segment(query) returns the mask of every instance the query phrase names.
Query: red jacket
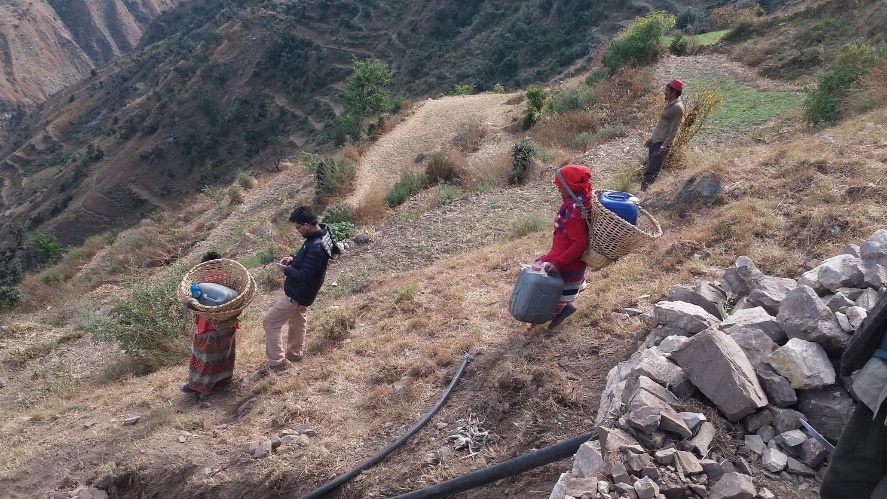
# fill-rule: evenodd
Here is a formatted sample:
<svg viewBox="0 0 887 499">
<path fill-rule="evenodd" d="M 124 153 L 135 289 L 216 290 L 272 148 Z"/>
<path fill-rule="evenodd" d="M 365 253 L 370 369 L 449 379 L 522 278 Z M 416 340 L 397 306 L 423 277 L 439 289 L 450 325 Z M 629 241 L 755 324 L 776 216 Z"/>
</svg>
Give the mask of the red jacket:
<svg viewBox="0 0 887 499">
<path fill-rule="evenodd" d="M 582 217 L 579 209 L 571 198 L 567 198 L 561 206 L 555 219 L 555 225 L 551 249 L 548 253 L 538 258 L 538 261 L 554 263 L 561 273 L 568 273 L 586 269 L 586 265 L 580 258 L 587 248 L 588 240 L 587 223 Z M 581 196 L 584 205 L 590 207 L 590 201 L 587 196 Z"/>
</svg>

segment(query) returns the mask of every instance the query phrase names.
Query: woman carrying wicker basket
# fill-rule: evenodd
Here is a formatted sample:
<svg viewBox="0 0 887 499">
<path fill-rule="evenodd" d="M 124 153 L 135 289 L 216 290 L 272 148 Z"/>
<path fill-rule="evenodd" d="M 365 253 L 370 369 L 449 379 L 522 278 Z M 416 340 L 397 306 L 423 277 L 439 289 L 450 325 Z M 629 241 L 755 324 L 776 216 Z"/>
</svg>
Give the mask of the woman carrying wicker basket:
<svg viewBox="0 0 887 499">
<path fill-rule="evenodd" d="M 233 378 L 233 373 L 235 362 L 235 338 L 239 323 L 236 317 L 224 322 L 213 324 L 197 313 L 196 318 L 196 329 L 190 350 L 189 375 L 188 382 L 181 385 L 182 392 L 194 395 L 206 394 L 229 385 Z M 200 259 L 202 263 L 222 258 L 217 252 L 208 252 Z"/>
<path fill-rule="evenodd" d="M 580 291 L 585 290 L 585 279 L 586 263 L 580 259 L 588 246 L 588 232 L 586 220 L 582 217 L 583 207 L 586 211 L 591 207 L 592 173 L 590 169 L 582 165 L 571 164 L 562 167 L 558 170 L 553 181 L 558 188 L 563 200 L 555 218 L 552 244 L 549 252 L 536 259 L 532 267 L 537 270 L 544 268 L 550 273 L 560 273 L 564 281 L 564 289 L 548 328 L 557 327 L 564 319 L 576 311 L 576 307 L 573 302 Z M 578 197 L 584 207 L 578 206 L 571 196 L 570 191 Z"/>
</svg>

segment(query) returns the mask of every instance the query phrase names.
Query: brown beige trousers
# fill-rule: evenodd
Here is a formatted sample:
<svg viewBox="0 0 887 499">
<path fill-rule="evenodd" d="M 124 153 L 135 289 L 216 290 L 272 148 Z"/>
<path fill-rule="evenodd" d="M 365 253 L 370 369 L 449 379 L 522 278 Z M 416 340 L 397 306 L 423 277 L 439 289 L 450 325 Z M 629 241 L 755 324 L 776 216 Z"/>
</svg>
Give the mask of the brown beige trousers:
<svg viewBox="0 0 887 499">
<path fill-rule="evenodd" d="M 279 297 L 264 316 L 263 325 L 265 334 L 266 356 L 270 365 L 277 365 L 283 362 L 286 356 L 301 358 L 303 354 L 304 341 L 307 327 L 307 313 L 308 307 L 293 301 L 284 294 Z M 285 351 L 282 345 L 282 327 L 288 323 L 288 331 Z"/>
</svg>

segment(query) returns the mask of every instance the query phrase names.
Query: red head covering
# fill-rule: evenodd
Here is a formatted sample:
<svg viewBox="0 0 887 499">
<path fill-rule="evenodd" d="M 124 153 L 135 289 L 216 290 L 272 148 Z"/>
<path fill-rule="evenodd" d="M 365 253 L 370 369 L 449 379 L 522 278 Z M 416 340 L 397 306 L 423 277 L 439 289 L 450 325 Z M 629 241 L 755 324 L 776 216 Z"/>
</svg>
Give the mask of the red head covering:
<svg viewBox="0 0 887 499">
<path fill-rule="evenodd" d="M 591 180 L 592 174 L 591 170 L 586 166 L 574 164 L 562 166 L 559 170 L 571 191 L 577 195 L 590 195 L 592 188 Z M 555 184 L 561 187 L 564 187 L 556 174 L 554 181 Z"/>
<path fill-rule="evenodd" d="M 668 84 L 671 88 L 677 91 L 682 92 L 683 90 L 683 83 L 681 80 L 677 79 L 672 79 Z"/>
</svg>

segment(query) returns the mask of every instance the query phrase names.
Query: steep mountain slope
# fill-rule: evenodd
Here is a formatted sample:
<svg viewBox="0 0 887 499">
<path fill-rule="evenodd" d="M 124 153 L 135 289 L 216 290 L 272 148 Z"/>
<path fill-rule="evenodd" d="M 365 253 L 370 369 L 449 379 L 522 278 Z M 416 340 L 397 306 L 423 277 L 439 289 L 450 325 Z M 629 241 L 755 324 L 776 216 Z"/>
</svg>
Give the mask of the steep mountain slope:
<svg viewBox="0 0 887 499">
<path fill-rule="evenodd" d="M 541 1 L 403 2 L 396 0 L 366 4 L 349 0 L 320 1 L 194 0 L 161 14 L 146 30 L 138 51 L 56 95 L 19 126 L 11 140 L 0 149 L 0 175 L 4 180 L 0 240 L 8 240 L 13 227 L 51 232 L 66 244 L 79 243 L 91 235 L 134 223 L 152 210 L 176 206 L 205 186 L 230 180 L 238 170 L 265 167 L 264 155 L 292 155 L 299 149 L 318 150 L 342 139 L 333 122 L 341 107 L 335 99 L 352 67 L 352 57 L 381 59 L 396 72 L 395 95 L 410 97 L 452 89 L 455 83 L 474 84 L 477 89 L 488 89 L 497 83 L 510 86 L 542 81 L 589 54 L 601 36 L 614 33 L 626 21 L 655 7 L 678 8 L 667 2 L 635 4 L 612 0 L 593 3 L 587 0 Z M 118 47 L 129 38 L 116 38 Z"/>
<path fill-rule="evenodd" d="M 146 25 L 159 13 L 175 4 L 177 0 L 135 0 L 124 2 L 120 0 L 37 0 L 26 2 L 13 1 L 0 4 L 0 58 L 3 62 L 3 70 L 0 76 L 0 112 L 13 114 L 4 121 L 0 121 L 0 140 L 5 139 L 6 134 L 22 112 L 45 100 L 49 96 L 88 75 L 94 67 L 101 66 L 136 46 Z"/>
</svg>

